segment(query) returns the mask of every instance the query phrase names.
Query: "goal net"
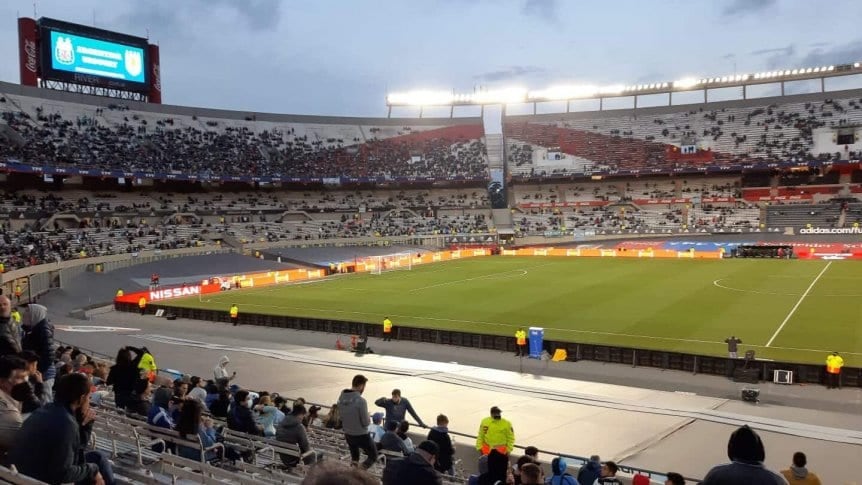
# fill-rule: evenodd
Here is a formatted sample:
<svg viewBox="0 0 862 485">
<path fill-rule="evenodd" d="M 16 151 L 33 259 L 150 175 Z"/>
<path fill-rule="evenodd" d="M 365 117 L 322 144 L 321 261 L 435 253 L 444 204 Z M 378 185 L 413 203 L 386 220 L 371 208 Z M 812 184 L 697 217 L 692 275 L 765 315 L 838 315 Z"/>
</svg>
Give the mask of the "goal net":
<svg viewBox="0 0 862 485">
<path fill-rule="evenodd" d="M 394 271 L 412 270 L 412 263 L 414 254 L 410 252 L 402 252 L 385 255 L 374 256 L 369 259 L 373 266 L 370 273 L 379 275 L 385 272 Z"/>
</svg>

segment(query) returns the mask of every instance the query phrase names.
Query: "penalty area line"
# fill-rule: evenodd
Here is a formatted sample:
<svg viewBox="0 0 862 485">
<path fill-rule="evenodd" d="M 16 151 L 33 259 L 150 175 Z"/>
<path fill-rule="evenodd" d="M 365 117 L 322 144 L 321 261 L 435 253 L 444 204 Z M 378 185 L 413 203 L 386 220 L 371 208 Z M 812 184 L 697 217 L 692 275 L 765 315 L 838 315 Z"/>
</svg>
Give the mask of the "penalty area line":
<svg viewBox="0 0 862 485">
<path fill-rule="evenodd" d="M 829 261 L 827 264 L 815 278 L 808 287 L 787 315 L 780 325 L 766 344 L 765 347 L 770 347 L 772 343 L 783 329 L 787 323 L 795 313 L 796 311 L 818 281 L 829 268 L 834 261 Z"/>
</svg>

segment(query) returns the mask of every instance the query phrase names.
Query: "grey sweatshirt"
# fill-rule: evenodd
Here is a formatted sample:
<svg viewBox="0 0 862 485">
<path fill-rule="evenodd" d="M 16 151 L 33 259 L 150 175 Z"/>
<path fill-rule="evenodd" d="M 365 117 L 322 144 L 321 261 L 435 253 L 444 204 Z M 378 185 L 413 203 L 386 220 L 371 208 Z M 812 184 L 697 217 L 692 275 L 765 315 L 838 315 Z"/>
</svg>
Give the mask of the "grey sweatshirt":
<svg viewBox="0 0 862 485">
<path fill-rule="evenodd" d="M 351 389 L 344 389 L 340 395 L 338 401 L 338 405 L 341 416 L 343 432 L 347 435 L 356 436 L 368 434 L 368 428 L 370 421 L 366 400 L 362 397 L 360 393 Z"/>
</svg>

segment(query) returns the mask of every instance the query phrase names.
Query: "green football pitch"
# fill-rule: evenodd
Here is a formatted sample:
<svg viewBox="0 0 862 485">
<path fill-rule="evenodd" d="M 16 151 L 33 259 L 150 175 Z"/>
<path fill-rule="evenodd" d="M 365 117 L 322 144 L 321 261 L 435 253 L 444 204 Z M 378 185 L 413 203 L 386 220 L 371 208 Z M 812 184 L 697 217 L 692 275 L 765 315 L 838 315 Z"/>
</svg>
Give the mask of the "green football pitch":
<svg viewBox="0 0 862 485">
<path fill-rule="evenodd" d="M 170 305 L 228 310 L 229 304 L 238 303 L 241 312 L 324 318 L 380 323 L 387 315 L 396 325 L 459 330 L 512 336 L 517 327 L 544 327 L 546 339 L 668 350 L 725 356 L 724 338 L 734 335 L 742 339 L 740 354 L 752 348 L 760 358 L 822 364 L 828 352 L 841 351 L 848 365 L 862 365 L 862 264 L 853 261 L 743 260 L 686 260 L 525 257 L 498 257 L 459 260 L 415 267 L 411 271 L 335 276 L 308 283 L 235 291 L 171 301 Z"/>
</svg>

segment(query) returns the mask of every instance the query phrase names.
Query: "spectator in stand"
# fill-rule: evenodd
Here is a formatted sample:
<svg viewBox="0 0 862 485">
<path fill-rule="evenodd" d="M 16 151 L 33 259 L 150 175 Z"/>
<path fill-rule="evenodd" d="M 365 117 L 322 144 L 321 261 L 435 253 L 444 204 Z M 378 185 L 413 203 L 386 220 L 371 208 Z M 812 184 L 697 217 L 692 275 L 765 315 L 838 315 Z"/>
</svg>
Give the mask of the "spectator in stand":
<svg viewBox="0 0 862 485">
<path fill-rule="evenodd" d="M 173 392 L 171 388 L 162 387 L 155 391 L 151 408 L 147 416 L 147 423 L 161 428 L 174 429 L 173 412 L 177 403 L 173 397 Z"/>
<path fill-rule="evenodd" d="M 0 294 L 0 356 L 17 354 L 21 352 L 20 329 L 11 316 L 11 302 L 8 297 Z"/>
<path fill-rule="evenodd" d="M 781 473 L 790 485 L 820 485 L 821 482 L 816 474 L 809 472 L 806 467 L 807 463 L 807 458 L 805 454 L 801 452 L 795 452 L 793 456 L 792 463 L 789 469 L 781 471 Z"/>
<path fill-rule="evenodd" d="M 330 411 L 323 420 L 323 426 L 328 429 L 342 429 L 343 425 L 339 408 L 337 402 L 330 407 Z"/>
<path fill-rule="evenodd" d="M 181 399 L 185 399 L 188 392 L 188 383 L 181 379 L 176 379 L 173 383 L 173 387 L 174 397 Z"/>
<path fill-rule="evenodd" d="M 513 472 L 515 480 L 515 485 L 520 485 L 520 471 L 521 467 L 527 464 L 533 463 L 538 465 L 538 449 L 533 446 L 529 446 L 525 448 L 524 455 L 518 458 L 517 462 L 513 468 Z"/>
<path fill-rule="evenodd" d="M 204 418 L 202 414 L 203 407 L 198 401 L 192 400 L 186 400 L 183 404 L 181 412 L 178 420 L 176 429 L 182 439 L 197 441 L 199 437 L 202 448 L 206 449 L 214 446 L 217 442 L 217 435 L 211 418 Z M 194 448 L 182 446 L 177 446 L 177 454 L 181 457 L 196 461 L 200 461 L 200 450 Z M 219 457 L 216 450 L 210 450 L 205 452 L 205 460 L 209 462 L 215 460 Z"/>
<path fill-rule="evenodd" d="M 223 389 L 218 392 L 218 397 L 209 404 L 210 413 L 215 417 L 224 419 L 228 417 L 228 415 L 231 403 L 231 395 L 230 391 L 226 389 Z"/>
<path fill-rule="evenodd" d="M 666 478 L 665 485 L 686 485 L 685 479 L 681 474 L 674 472 L 668 472 Z"/>
<path fill-rule="evenodd" d="M 635 475 L 632 478 L 631 484 L 634 485 L 650 485 L 650 478 L 645 475 L 639 473 Z"/>
<path fill-rule="evenodd" d="M 21 404 L 21 410 L 23 414 L 28 414 L 45 405 L 51 402 L 51 390 L 45 386 L 41 375 L 37 368 L 39 356 L 30 351 L 25 351 L 20 354 L 27 365 L 27 372 L 29 376 L 27 381 L 29 389 L 22 389 L 22 399 L 17 399 Z"/>
<path fill-rule="evenodd" d="M 229 357 L 225 355 L 220 358 L 217 364 L 214 368 L 214 378 L 217 384 L 226 387 L 228 383 L 236 377 L 236 373 L 235 371 L 231 373 L 227 370 L 227 366 L 230 362 Z"/>
<path fill-rule="evenodd" d="M 22 385 L 28 386 L 27 381 L 27 364 L 22 358 L 12 355 L 0 356 L 0 456 L 2 456 L 16 444 L 16 436 L 24 421 L 20 409 L 21 404 L 15 397 Z"/>
<path fill-rule="evenodd" d="M 240 390 L 234 396 L 234 400 L 230 407 L 228 414 L 227 421 L 229 429 L 257 436 L 262 435 L 262 430 L 256 423 L 252 412 L 250 408 L 251 402 L 249 391 L 245 390 Z"/>
<path fill-rule="evenodd" d="M 23 425 L 19 435 L 25 438 L 19 440 L 8 456 L 8 462 L 14 465 L 20 473 L 51 484 L 68 483 L 103 485 L 114 485 L 113 474 L 109 460 L 99 451 L 85 451 L 90 441 L 95 414 L 89 407 L 90 384 L 85 375 L 74 373 L 58 379 L 54 402 L 34 412 Z"/>
<path fill-rule="evenodd" d="M 507 454 L 502 453 L 496 449 L 492 449 L 487 457 L 487 471 L 479 475 L 477 485 L 514 484 L 514 476 L 510 467 Z"/>
<path fill-rule="evenodd" d="M 412 453 L 415 449 L 414 445 L 411 438 L 407 435 L 407 431 L 409 431 L 409 423 L 405 420 L 399 423 L 397 431 L 397 435 L 403 440 L 406 447 L 407 447 L 408 453 Z"/>
<path fill-rule="evenodd" d="M 384 451 L 388 451 L 402 454 L 406 457 L 410 452 L 403 440 L 397 433 L 399 425 L 394 422 L 386 422 L 386 430 L 381 439 L 380 445 L 380 449 Z"/>
<path fill-rule="evenodd" d="M 534 463 L 527 463 L 519 470 L 521 478 L 519 483 L 523 485 L 545 485 L 545 479 L 544 474 L 540 466 Z M 570 475 L 569 478 L 574 479 Z"/>
<path fill-rule="evenodd" d="M 23 325 L 25 332 L 22 341 L 22 349 L 32 351 L 39 356 L 38 370 L 42 375 L 44 385 L 49 389 L 53 389 L 56 372 L 54 365 L 54 328 L 47 318 L 47 307 L 36 304 L 31 304 L 27 306 L 23 320 Z"/>
<path fill-rule="evenodd" d="M 361 374 L 353 377 L 351 388 L 343 390 L 338 399 L 338 407 L 341 412 L 341 416 L 345 438 L 349 448 L 352 462 L 357 463 L 360 457 L 360 449 L 366 453 L 366 459 L 361 465 L 363 469 L 368 469 L 376 462 L 377 456 L 376 446 L 367 431 L 370 422 L 367 403 L 362 396 L 367 383 L 367 378 Z"/>
<path fill-rule="evenodd" d="M 400 422 L 406 419 L 406 414 L 409 413 L 421 427 L 426 428 L 425 424 L 417 414 L 408 399 L 402 398 L 400 389 L 394 389 L 391 394 L 391 399 L 381 397 L 374 402 L 376 406 L 384 408 L 386 412 L 385 422 L 395 421 Z"/>
<path fill-rule="evenodd" d="M 304 419 L 304 423 L 307 429 L 310 426 L 321 427 L 323 426 L 323 422 L 319 417 L 320 406 L 312 405 L 309 409 L 307 417 Z"/>
<path fill-rule="evenodd" d="M 188 394 L 188 399 L 194 400 L 200 403 L 206 411 L 206 402 L 207 392 L 205 388 L 206 383 L 201 377 L 197 376 L 191 376 L 190 383 L 191 389 Z"/>
<path fill-rule="evenodd" d="M 295 445 L 299 448 L 300 455 L 306 455 L 302 459 L 305 464 L 312 464 L 322 458 L 322 453 L 311 450 L 306 430 L 301 421 L 307 416 L 307 411 L 304 405 L 295 405 L 290 414 L 286 415 L 278 428 L 275 436 L 278 441 L 290 444 Z M 281 454 L 281 461 L 289 468 L 293 468 L 299 464 L 299 459 L 298 457 L 285 454 Z"/>
<path fill-rule="evenodd" d="M 446 415 L 441 414 L 437 416 L 437 425 L 431 428 L 426 439 L 435 443 L 438 447 L 438 453 L 434 465 L 436 470 L 442 473 L 454 475 L 453 460 L 455 451 L 448 429 L 449 420 Z"/>
<path fill-rule="evenodd" d="M 257 422 L 262 427 L 264 436 L 271 437 L 276 436 L 276 423 L 281 421 L 286 417 L 279 409 L 272 405 L 272 399 L 270 395 L 266 395 L 261 397 L 254 409 L 258 414 Z"/>
<path fill-rule="evenodd" d="M 737 429 L 731 434 L 728 444 L 727 453 L 731 463 L 713 467 L 707 474 L 702 482 L 702 485 L 742 485 L 749 484 L 768 485 L 772 484 L 783 485 L 787 483 L 783 477 L 765 468 L 763 464 L 765 457 L 765 450 L 761 439 L 749 426 L 745 425 Z"/>
<path fill-rule="evenodd" d="M 480 424 L 479 430 L 477 434 L 476 449 L 484 455 L 488 455 L 493 448 L 507 455 L 513 450 L 515 438 L 513 428 L 510 422 L 502 418 L 500 408 L 495 406 L 490 409 L 490 417 L 484 418 Z"/>
<path fill-rule="evenodd" d="M 618 473 L 618 468 L 615 462 L 611 461 L 603 463 L 601 470 L 601 475 L 594 483 L 594 485 L 622 485 L 622 483 L 616 476 L 617 471 Z"/>
<path fill-rule="evenodd" d="M 379 448 L 380 442 L 382 437 L 386 432 L 382 425 L 383 417 L 383 413 L 376 412 L 371 417 L 372 422 L 369 426 L 368 431 Z"/>
<path fill-rule="evenodd" d="M 602 469 L 600 457 L 597 455 L 592 455 L 587 463 L 580 468 L 577 478 L 579 483 L 588 485 L 594 483 L 601 475 L 601 469 Z"/>
<path fill-rule="evenodd" d="M 131 398 L 127 400 L 125 408 L 127 412 L 137 416 L 148 417 L 151 409 L 151 402 L 150 402 L 152 386 L 149 381 L 150 380 L 139 378 L 135 383 Z"/>
<path fill-rule="evenodd" d="M 395 476 L 395 483 L 401 484 L 422 485 L 437 485 L 442 484 L 442 480 L 439 474 L 434 467 L 437 455 L 439 451 L 437 446 L 434 442 L 426 440 L 419 444 L 418 448 L 405 459 L 401 464 Z"/>
<path fill-rule="evenodd" d="M 557 457 L 552 460 L 551 465 L 552 476 L 547 481 L 547 485 L 579 485 L 579 481 L 573 476 L 567 473 L 568 462 L 562 457 Z"/>
</svg>

